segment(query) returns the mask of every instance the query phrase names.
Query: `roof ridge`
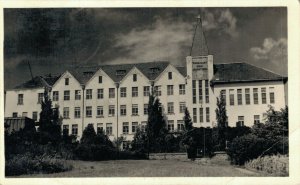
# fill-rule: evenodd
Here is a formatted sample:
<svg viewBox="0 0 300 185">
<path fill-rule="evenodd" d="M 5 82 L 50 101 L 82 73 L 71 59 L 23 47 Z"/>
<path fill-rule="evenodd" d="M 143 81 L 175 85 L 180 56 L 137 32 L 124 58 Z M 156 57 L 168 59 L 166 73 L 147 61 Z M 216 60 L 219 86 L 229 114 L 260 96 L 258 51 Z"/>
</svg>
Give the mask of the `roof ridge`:
<svg viewBox="0 0 300 185">
<path fill-rule="evenodd" d="M 284 77 L 284 76 L 270 70 L 263 67 L 259 67 L 255 65 L 247 63 L 245 64 L 247 64 L 254 67 L 259 68 L 274 74 L 280 76 L 280 77 Z"/>
<path fill-rule="evenodd" d="M 167 60 L 163 60 L 161 61 L 156 61 L 146 62 L 134 63 L 130 63 L 114 64 L 108 64 L 102 65 L 98 64 L 100 65 L 85 66 L 76 66 L 77 68 L 81 67 L 79 68 L 89 68 L 96 67 L 94 68 L 98 67 L 97 68 L 108 66 L 112 66 L 125 65 L 134 65 L 143 64 L 158 63 L 169 63 L 171 62 Z"/>
</svg>

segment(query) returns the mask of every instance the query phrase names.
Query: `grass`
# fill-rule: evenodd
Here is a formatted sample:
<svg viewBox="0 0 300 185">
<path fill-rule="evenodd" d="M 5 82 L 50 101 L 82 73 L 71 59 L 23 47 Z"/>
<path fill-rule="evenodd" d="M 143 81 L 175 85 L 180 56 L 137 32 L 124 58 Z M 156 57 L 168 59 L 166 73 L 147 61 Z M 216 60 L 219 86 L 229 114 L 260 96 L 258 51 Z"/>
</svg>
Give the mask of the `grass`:
<svg viewBox="0 0 300 185">
<path fill-rule="evenodd" d="M 18 176 L 19 177 L 220 177 L 227 176 L 225 177 L 242 176 L 262 176 L 258 173 L 254 172 L 241 168 L 238 168 L 229 164 L 215 164 L 215 162 L 184 161 L 172 160 L 116 160 L 112 161 L 96 161 L 92 162 L 82 161 L 70 161 L 74 168 L 70 171 L 58 173 L 50 174 L 37 174 Z"/>
</svg>

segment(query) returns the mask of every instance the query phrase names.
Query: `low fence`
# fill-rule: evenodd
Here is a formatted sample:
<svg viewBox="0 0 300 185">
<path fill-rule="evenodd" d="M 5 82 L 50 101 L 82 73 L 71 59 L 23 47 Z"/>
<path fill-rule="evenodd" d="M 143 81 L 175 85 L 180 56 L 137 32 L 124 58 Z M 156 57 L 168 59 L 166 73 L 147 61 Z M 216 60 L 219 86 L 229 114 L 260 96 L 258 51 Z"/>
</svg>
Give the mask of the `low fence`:
<svg viewBox="0 0 300 185">
<path fill-rule="evenodd" d="M 187 154 L 188 153 L 150 153 L 149 155 L 149 159 L 152 160 L 186 160 L 188 159 Z"/>
</svg>

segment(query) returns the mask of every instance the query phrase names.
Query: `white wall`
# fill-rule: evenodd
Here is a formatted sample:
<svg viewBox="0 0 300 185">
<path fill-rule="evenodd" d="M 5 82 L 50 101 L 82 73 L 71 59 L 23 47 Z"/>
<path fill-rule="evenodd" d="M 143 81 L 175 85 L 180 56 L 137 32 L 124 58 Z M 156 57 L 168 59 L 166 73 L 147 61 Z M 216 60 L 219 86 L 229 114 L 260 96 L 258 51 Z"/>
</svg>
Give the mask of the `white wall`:
<svg viewBox="0 0 300 185">
<path fill-rule="evenodd" d="M 44 93 L 44 88 L 36 88 L 34 89 L 25 89 L 11 90 L 7 90 L 6 93 L 6 98 L 5 113 L 5 117 L 12 117 L 13 112 L 17 112 L 18 116 L 22 116 L 22 112 L 27 112 L 27 117 L 32 118 L 32 112 L 38 112 L 38 115 L 37 120 L 39 120 L 39 114 L 41 110 L 41 104 L 38 103 L 38 93 Z M 23 105 L 18 105 L 18 94 L 23 94 Z"/>
<path fill-rule="evenodd" d="M 215 96 L 215 100 L 219 95 L 221 90 L 224 89 L 226 90 L 226 107 L 228 118 L 228 122 L 229 126 L 236 126 L 236 122 L 238 121 L 238 116 L 244 116 L 245 124 L 247 126 L 252 126 L 254 122 L 254 115 L 260 115 L 261 122 L 264 122 L 263 115 L 268 109 L 268 105 L 271 105 L 276 109 L 274 110 L 279 110 L 285 107 L 285 103 L 284 86 L 283 82 L 277 81 L 278 82 L 272 81 L 274 82 L 260 82 L 244 83 L 226 84 L 214 85 Z M 275 104 L 270 104 L 269 87 L 274 87 L 275 97 Z M 245 88 L 250 88 L 250 105 L 245 105 Z M 234 89 L 234 106 L 229 105 L 229 89 Z M 266 104 L 262 104 L 261 90 L 262 86 L 266 88 L 266 96 L 267 102 Z M 258 104 L 253 104 L 253 88 L 258 88 Z M 242 105 L 237 105 L 237 89 L 242 89 Z M 214 110 L 217 109 L 215 105 Z M 214 113 L 214 120 L 216 119 Z"/>
</svg>

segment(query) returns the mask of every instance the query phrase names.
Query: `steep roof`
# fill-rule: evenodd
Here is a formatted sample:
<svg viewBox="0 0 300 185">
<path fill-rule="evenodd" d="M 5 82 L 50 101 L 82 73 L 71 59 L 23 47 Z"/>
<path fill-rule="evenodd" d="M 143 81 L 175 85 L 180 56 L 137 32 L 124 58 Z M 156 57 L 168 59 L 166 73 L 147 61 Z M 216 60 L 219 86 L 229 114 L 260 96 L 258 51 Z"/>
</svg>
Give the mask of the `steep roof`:
<svg viewBox="0 0 300 185">
<path fill-rule="evenodd" d="M 192 45 L 190 53 L 190 56 L 207 56 L 208 54 L 208 48 L 206 42 L 202 25 L 202 22 L 200 16 L 198 16 L 197 19 L 197 23 L 195 29 L 194 35 L 193 38 Z"/>
<path fill-rule="evenodd" d="M 226 64 L 214 64 L 214 76 L 211 82 L 215 84 L 220 83 L 231 83 L 242 82 L 263 81 L 269 81 L 286 80 L 287 78 L 275 73 L 262 68 L 257 67 L 246 63 L 230 63 Z"/>
<path fill-rule="evenodd" d="M 14 87 L 13 89 L 27 89 L 42 88 L 48 85 L 49 86 L 51 86 L 58 80 L 59 76 L 37 76 L 32 79 L 25 82 Z"/>
</svg>

